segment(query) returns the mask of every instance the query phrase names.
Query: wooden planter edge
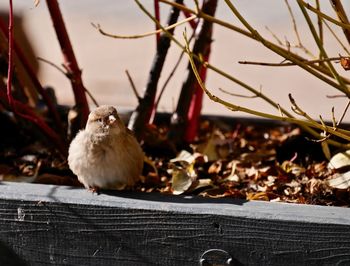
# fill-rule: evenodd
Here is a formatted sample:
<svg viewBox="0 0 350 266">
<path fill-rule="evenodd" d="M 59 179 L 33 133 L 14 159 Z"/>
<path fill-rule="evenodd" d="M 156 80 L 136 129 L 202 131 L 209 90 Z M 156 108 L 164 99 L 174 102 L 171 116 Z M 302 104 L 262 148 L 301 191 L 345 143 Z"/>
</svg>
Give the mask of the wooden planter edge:
<svg viewBox="0 0 350 266">
<path fill-rule="evenodd" d="M 208 263 L 225 263 L 229 256 L 232 265 L 342 265 L 350 262 L 350 209 L 346 208 L 226 199 L 207 199 L 195 197 L 126 192 L 113 192 L 97 195 L 80 188 L 35 184 L 2 182 L 0 186 L 0 200 L 2 207 L 0 213 L 0 265 L 46 265 L 50 263 L 57 265 L 198 265 L 201 260 Z"/>
</svg>

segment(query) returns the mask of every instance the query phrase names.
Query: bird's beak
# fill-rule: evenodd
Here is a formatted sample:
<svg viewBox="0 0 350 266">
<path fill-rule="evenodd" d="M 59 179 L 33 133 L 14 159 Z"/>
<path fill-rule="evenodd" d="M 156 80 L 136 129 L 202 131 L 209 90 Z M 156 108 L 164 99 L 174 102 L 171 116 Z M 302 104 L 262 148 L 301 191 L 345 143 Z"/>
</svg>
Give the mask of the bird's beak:
<svg viewBox="0 0 350 266">
<path fill-rule="evenodd" d="M 117 120 L 115 116 L 114 115 L 110 115 L 109 117 L 108 115 L 108 125 L 110 125 L 115 124 L 113 123 Z"/>
</svg>

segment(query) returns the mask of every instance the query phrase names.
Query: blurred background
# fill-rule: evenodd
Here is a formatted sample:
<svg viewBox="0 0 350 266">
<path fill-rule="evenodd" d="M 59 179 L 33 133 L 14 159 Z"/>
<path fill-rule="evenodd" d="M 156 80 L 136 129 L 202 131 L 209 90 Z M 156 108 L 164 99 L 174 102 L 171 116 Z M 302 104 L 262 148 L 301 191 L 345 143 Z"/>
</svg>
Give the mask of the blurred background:
<svg viewBox="0 0 350 266">
<path fill-rule="evenodd" d="M 83 80 L 86 87 L 94 96 L 99 104 L 111 104 L 121 109 L 132 109 L 136 107 L 137 101 L 124 70 L 129 71 L 140 94 L 145 86 L 155 52 L 156 42 L 155 36 L 138 39 L 126 40 L 114 39 L 102 36 L 90 23 L 99 23 L 106 32 L 122 35 L 134 35 L 154 30 L 154 24 L 137 6 L 134 1 L 90 0 L 59 0 L 61 9 L 79 65 L 83 71 Z M 329 99 L 326 95 L 337 95 L 337 90 L 323 83 L 313 76 L 296 67 L 270 67 L 242 65 L 237 61 L 251 61 L 279 63 L 282 59 L 268 50 L 259 43 L 227 30 L 218 25 L 214 25 L 212 52 L 210 58 L 211 63 L 257 89 L 261 88 L 262 92 L 268 95 L 286 109 L 291 109 L 287 94 L 291 92 L 299 106 L 316 119 L 320 115 L 326 119 L 331 119 L 331 108 L 335 106 L 335 114 L 339 118 L 346 104 L 346 98 Z M 19 19 L 14 27 L 23 29 L 25 37 L 20 41 L 30 43 L 34 54 L 60 66 L 63 60 L 45 2 L 43 1 L 35 8 L 33 1 L 23 0 L 13 0 L 14 11 Z M 293 45 L 297 42 L 291 19 L 284 1 L 270 0 L 234 1 L 240 11 L 253 26 L 264 36 L 275 42 L 270 30 L 282 41 L 287 41 Z M 219 88 L 238 94 L 252 95 L 244 89 L 209 70 L 207 81 L 207 87 L 212 93 L 236 104 L 275 114 L 280 114 L 264 102 L 256 98 L 235 97 L 221 92 Z M 50 85 L 55 89 L 59 104 L 73 104 L 73 96 L 69 80 L 55 68 L 43 62 L 35 63 L 35 56 L 32 61 L 37 68 L 42 85 Z M 159 111 L 174 111 L 187 64 L 185 57 L 166 90 L 160 103 Z M 294 12 L 303 45 L 307 47 L 317 56 L 318 50 L 295 1 L 289 1 Z M 233 112 L 205 97 L 203 113 L 237 116 L 248 116 L 243 113 Z M 170 49 L 160 83 L 160 88 L 173 67 L 181 52 L 177 46 L 173 45 Z M 218 2 L 217 17 L 244 28 L 233 16 L 223 0 Z M 325 45 L 331 58 L 346 54 L 333 38 L 326 38 Z M 321 1 L 323 12 L 335 17 L 329 1 Z M 169 8 L 161 3 L 161 21 L 165 24 Z M 176 35 L 180 41 L 185 27 L 190 28 L 187 24 L 176 29 Z M 143 0 L 142 2 L 153 14 L 153 0 Z M 0 1 L 0 8 L 3 15 L 8 9 L 8 1 Z M 346 11 L 350 11 L 350 1 L 342 1 Z M 350 75 L 337 65 L 340 73 L 346 77 Z M 305 56 L 302 50 L 294 49 L 297 54 Z M 344 40 L 342 32 L 337 28 L 340 37 Z M 350 122 L 350 116 L 346 115 L 345 120 Z M 185 1 L 192 8 L 192 1 Z M 326 37 L 330 35 L 325 28 Z"/>
</svg>

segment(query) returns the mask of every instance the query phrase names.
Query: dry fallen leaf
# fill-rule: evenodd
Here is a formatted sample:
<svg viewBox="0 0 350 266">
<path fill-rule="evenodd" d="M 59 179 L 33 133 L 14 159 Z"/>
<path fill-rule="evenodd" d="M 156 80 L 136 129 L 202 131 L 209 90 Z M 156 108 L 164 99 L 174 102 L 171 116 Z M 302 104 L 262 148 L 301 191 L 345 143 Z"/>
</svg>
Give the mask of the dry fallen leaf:
<svg viewBox="0 0 350 266">
<path fill-rule="evenodd" d="M 338 169 L 343 167 L 348 166 L 350 165 L 350 150 L 346 150 L 348 151 L 338 153 L 333 156 L 330 160 L 328 166 L 331 169 Z"/>
<path fill-rule="evenodd" d="M 315 178 L 311 178 L 308 182 L 307 184 L 307 188 L 310 194 L 314 195 L 320 193 L 320 192 L 323 188 L 324 184 L 324 181 Z"/>
<path fill-rule="evenodd" d="M 36 176 L 30 176 L 18 175 L 6 174 L 2 174 L 1 176 L 0 174 L 0 179 L 1 181 L 14 182 L 20 182 L 31 183 L 35 181 L 36 180 Z"/>
<path fill-rule="evenodd" d="M 208 173 L 211 174 L 219 174 L 222 169 L 223 165 L 222 161 L 218 160 L 219 161 L 214 161 L 216 162 L 212 163 L 208 169 Z"/>
<path fill-rule="evenodd" d="M 265 185 L 269 187 L 273 186 L 274 185 L 277 178 L 277 177 L 269 175 L 268 177 L 267 175 L 267 180 L 265 181 L 264 182 Z"/>
<path fill-rule="evenodd" d="M 246 198 L 248 200 L 256 200 L 269 201 L 269 198 L 266 192 L 257 192 L 259 193 L 249 192 L 251 193 L 247 193 Z"/>
<path fill-rule="evenodd" d="M 173 195 L 178 195 L 183 193 L 189 189 L 196 177 L 195 172 L 193 168 L 193 164 L 191 164 L 186 167 L 181 166 L 173 165 L 172 180 L 171 182 L 172 184 Z"/>
<path fill-rule="evenodd" d="M 342 174 L 334 178 L 330 179 L 327 180 L 328 185 L 333 188 L 340 189 L 349 189 L 350 187 L 350 171 L 347 172 Z"/>
<path fill-rule="evenodd" d="M 281 166 L 282 169 L 287 173 L 294 174 L 292 175 L 299 176 L 305 172 L 305 168 L 301 167 L 301 166 L 290 161 L 284 161 Z"/>
<path fill-rule="evenodd" d="M 191 192 L 195 191 L 199 189 L 207 188 L 211 188 L 212 189 L 217 187 L 215 185 L 214 187 L 213 181 L 209 178 L 205 178 L 207 179 L 199 179 L 194 182 L 193 181 L 192 187 L 188 190 Z"/>
<path fill-rule="evenodd" d="M 344 70 L 348 71 L 346 70 L 350 70 L 350 57 L 343 57 L 340 59 L 340 63 L 341 65 L 344 69 Z"/>
<path fill-rule="evenodd" d="M 218 130 L 214 130 L 211 134 L 210 138 L 204 143 L 201 143 L 203 144 L 197 146 L 197 151 L 208 157 L 208 161 L 214 161 L 224 157 L 224 158 L 227 157 L 230 152 L 229 144 L 226 139 L 224 135 Z"/>
<path fill-rule="evenodd" d="M 193 164 L 198 161 L 205 162 L 207 161 L 207 158 L 201 154 L 199 153 L 191 153 L 185 150 L 182 150 L 177 156 L 177 157 L 170 160 L 171 163 L 180 162 L 186 162 L 189 164 Z"/>
<path fill-rule="evenodd" d="M 175 162 L 179 162 L 184 161 L 188 163 L 189 164 L 193 163 L 195 160 L 195 158 L 193 154 L 185 150 L 182 150 L 177 156 L 177 157 L 170 160 L 170 162 L 174 163 Z"/>
</svg>

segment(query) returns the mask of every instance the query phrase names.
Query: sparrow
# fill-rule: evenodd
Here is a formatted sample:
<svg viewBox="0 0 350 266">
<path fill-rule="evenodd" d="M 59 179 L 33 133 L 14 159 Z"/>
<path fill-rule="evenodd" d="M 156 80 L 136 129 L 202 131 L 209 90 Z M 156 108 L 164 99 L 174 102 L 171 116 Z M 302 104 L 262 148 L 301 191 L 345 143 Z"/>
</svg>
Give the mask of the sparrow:
<svg viewBox="0 0 350 266">
<path fill-rule="evenodd" d="M 128 187 L 132 187 L 139 179 L 142 171 L 144 159 L 144 154 L 138 142 L 131 132 L 124 124 L 118 115 L 117 110 L 112 106 L 105 105 L 97 108 L 90 113 L 88 119 L 85 129 L 79 131 L 70 144 L 68 156 L 68 164 L 73 173 L 77 176 L 78 180 L 88 189 L 93 192 L 97 192 L 101 189 L 115 189 L 119 190 Z"/>
</svg>

